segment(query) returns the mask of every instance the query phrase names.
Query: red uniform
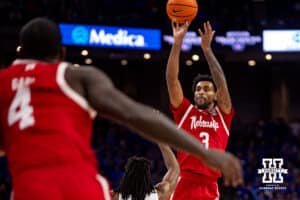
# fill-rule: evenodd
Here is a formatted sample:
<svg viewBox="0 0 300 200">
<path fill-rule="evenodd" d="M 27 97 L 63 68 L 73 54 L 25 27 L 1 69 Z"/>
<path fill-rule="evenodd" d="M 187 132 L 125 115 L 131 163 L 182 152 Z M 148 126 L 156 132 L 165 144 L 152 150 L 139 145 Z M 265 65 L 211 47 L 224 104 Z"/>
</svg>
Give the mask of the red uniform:
<svg viewBox="0 0 300 200">
<path fill-rule="evenodd" d="M 184 99 L 180 106 L 176 109 L 172 109 L 173 114 L 175 121 L 179 128 L 181 128 L 201 142 L 207 148 L 214 149 L 225 150 L 228 141 L 230 125 L 234 114 L 233 109 L 228 115 L 222 112 L 217 106 L 210 112 L 198 109 L 185 98 Z M 177 158 L 180 166 L 181 172 L 179 181 L 173 196 L 172 200 L 182 200 L 186 199 L 193 200 L 214 200 L 219 198 L 217 182 L 218 177 L 222 174 L 218 171 L 210 169 L 206 166 L 197 158 L 184 152 L 180 151 L 177 154 Z"/>
<path fill-rule="evenodd" d="M 76 200 L 97 199 L 110 199 L 109 194 L 109 187 L 105 179 L 98 175 L 98 171 L 97 162 L 94 153 L 90 147 L 93 119 L 96 113 L 89 105 L 85 99 L 69 87 L 64 78 L 65 70 L 69 64 L 63 62 L 54 64 L 45 63 L 32 60 L 17 60 L 8 68 L 0 72 L 0 78 L 1 82 L 0 93 L 0 106 L 1 132 L 4 136 L 5 148 L 9 164 L 9 168 L 12 176 L 13 188 L 13 198 L 17 200 L 22 199 L 35 200 L 39 199 L 48 200 L 53 200 L 72 199 Z"/>
</svg>

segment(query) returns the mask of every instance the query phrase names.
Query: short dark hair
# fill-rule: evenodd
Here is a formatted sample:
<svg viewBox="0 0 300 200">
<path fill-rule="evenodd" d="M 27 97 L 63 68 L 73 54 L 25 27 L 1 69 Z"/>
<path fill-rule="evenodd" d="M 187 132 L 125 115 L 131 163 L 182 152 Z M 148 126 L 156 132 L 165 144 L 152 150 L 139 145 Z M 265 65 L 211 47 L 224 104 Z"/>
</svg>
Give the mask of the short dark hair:
<svg viewBox="0 0 300 200">
<path fill-rule="evenodd" d="M 62 45 L 61 38 L 61 34 L 59 28 L 55 23 L 48 19 L 44 18 L 35 18 L 23 26 L 20 33 L 21 55 L 23 58 L 40 59 L 51 59 L 56 57 L 59 53 Z"/>
<path fill-rule="evenodd" d="M 202 81 L 208 81 L 212 83 L 214 87 L 215 91 L 217 91 L 217 88 L 215 83 L 212 77 L 213 76 L 211 76 L 207 74 L 199 74 L 193 79 L 192 92 L 195 92 L 196 87 L 199 82 Z"/>
<path fill-rule="evenodd" d="M 126 164 L 125 169 L 125 173 L 121 180 L 119 188 L 117 191 L 122 197 L 124 199 L 128 199 L 130 196 L 132 200 L 140 200 L 145 199 L 146 195 L 147 195 L 154 191 L 154 187 L 151 180 L 151 174 L 150 170 L 151 162 L 145 158 L 141 157 L 137 157 L 135 156 L 130 158 L 129 159 Z"/>
</svg>

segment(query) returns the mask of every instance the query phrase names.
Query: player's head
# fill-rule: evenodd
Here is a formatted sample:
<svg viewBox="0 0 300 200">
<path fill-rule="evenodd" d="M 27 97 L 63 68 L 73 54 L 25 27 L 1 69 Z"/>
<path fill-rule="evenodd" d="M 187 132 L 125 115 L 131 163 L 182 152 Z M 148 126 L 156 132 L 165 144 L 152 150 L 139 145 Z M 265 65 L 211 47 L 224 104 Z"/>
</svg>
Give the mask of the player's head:
<svg viewBox="0 0 300 200">
<path fill-rule="evenodd" d="M 125 173 L 121 180 L 119 191 L 120 196 L 121 194 L 123 199 L 127 199 L 130 195 L 132 200 L 138 200 L 145 199 L 146 195 L 151 193 L 154 189 L 153 185 L 151 181 L 150 165 L 151 165 L 150 161 L 142 157 L 135 157 L 136 156 L 129 158 L 129 159 L 126 164 L 125 169 Z"/>
<path fill-rule="evenodd" d="M 57 25 L 53 22 L 45 18 L 35 18 L 30 21 L 22 27 L 20 34 L 20 47 L 21 45 L 20 55 L 22 58 L 31 59 L 43 60 L 48 61 L 58 61 L 63 59 L 63 52 L 61 38 L 61 34 L 59 29 Z"/>
<path fill-rule="evenodd" d="M 203 75 L 199 74 L 194 78 L 193 83 L 192 90 L 194 94 L 194 99 L 196 106 L 200 109 L 206 109 L 216 102 L 217 98 L 216 97 L 217 88 L 211 76 L 206 74 L 207 75 Z"/>
</svg>

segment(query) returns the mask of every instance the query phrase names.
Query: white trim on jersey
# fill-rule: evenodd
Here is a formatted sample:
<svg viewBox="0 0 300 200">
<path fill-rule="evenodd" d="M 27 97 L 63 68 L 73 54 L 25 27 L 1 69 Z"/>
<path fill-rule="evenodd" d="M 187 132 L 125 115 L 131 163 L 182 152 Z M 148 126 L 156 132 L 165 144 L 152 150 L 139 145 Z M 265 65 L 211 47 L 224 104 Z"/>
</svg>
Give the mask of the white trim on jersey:
<svg viewBox="0 0 300 200">
<path fill-rule="evenodd" d="M 80 95 L 69 86 L 65 79 L 65 72 L 69 64 L 65 62 L 61 62 L 63 63 L 60 63 L 57 70 L 56 79 L 57 83 L 61 89 L 64 94 L 78 104 L 80 107 L 89 112 L 91 118 L 94 118 L 96 115 L 97 114 L 95 110 L 91 107 L 90 106 L 85 98 Z"/>
<path fill-rule="evenodd" d="M 227 126 L 221 113 L 218 107 L 219 106 L 216 106 L 216 110 L 218 114 L 219 115 L 224 128 L 227 135 L 229 136 L 229 134 L 230 134 Z"/>
<path fill-rule="evenodd" d="M 10 196 L 10 200 L 14 200 L 14 191 L 12 189 Z"/>
<path fill-rule="evenodd" d="M 170 200 L 173 200 L 174 192 L 175 194 L 176 188 L 171 195 L 170 198 Z M 175 189 L 182 178 L 180 175 L 177 182 Z"/>
<path fill-rule="evenodd" d="M 179 124 L 178 127 L 179 128 L 181 128 L 182 125 L 188 115 L 193 107 L 192 103 L 188 108 L 185 113 L 181 119 Z"/>
<path fill-rule="evenodd" d="M 102 175 L 97 174 L 96 177 L 97 180 L 100 184 L 102 188 L 105 200 L 111 200 L 111 198 L 109 190 L 109 185 L 106 179 L 101 176 Z"/>
<path fill-rule="evenodd" d="M 156 190 L 155 191 L 147 195 L 146 195 L 144 200 L 159 200 L 158 194 Z M 118 194 L 118 200 L 125 200 L 123 199 L 121 194 Z M 128 200 L 132 200 L 132 198 L 133 197 L 129 196 Z"/>
<path fill-rule="evenodd" d="M 22 64 L 27 64 L 41 62 L 43 61 L 40 61 L 32 59 L 17 59 L 12 62 L 13 65 Z"/>
<path fill-rule="evenodd" d="M 217 196 L 215 200 L 219 200 L 220 196 L 219 189 L 218 188 L 218 184 L 216 183 L 217 192 Z"/>
</svg>

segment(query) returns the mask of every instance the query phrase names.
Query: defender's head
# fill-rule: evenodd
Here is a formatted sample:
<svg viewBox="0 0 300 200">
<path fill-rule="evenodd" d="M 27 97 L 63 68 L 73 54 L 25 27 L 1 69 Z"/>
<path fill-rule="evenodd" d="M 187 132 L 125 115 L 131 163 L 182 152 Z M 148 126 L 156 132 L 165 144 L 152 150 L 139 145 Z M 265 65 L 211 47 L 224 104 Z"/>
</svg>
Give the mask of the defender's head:
<svg viewBox="0 0 300 200">
<path fill-rule="evenodd" d="M 151 164 L 150 161 L 142 157 L 136 157 L 136 156 L 129 158 L 129 159 L 126 164 L 125 169 L 125 173 L 121 180 L 121 181 L 118 193 L 123 196 L 122 197 L 124 200 L 130 196 L 132 200 L 136 200 L 145 199 L 146 195 L 151 193 L 154 189 L 153 185 L 151 181 L 151 175 L 150 168 Z"/>
<path fill-rule="evenodd" d="M 62 60 L 64 56 L 62 44 L 61 35 L 59 28 L 55 23 L 45 18 L 35 18 L 30 21 L 22 27 L 20 34 L 20 44 L 21 48 L 20 55 L 23 58 L 30 59 L 34 59 L 53 62 Z"/>
<path fill-rule="evenodd" d="M 193 83 L 192 90 L 194 94 L 194 101 L 197 108 L 202 109 L 207 109 L 217 101 L 217 95 L 216 97 L 217 88 L 211 76 L 206 74 L 207 75 L 203 75 L 199 74 L 194 78 Z"/>
</svg>

